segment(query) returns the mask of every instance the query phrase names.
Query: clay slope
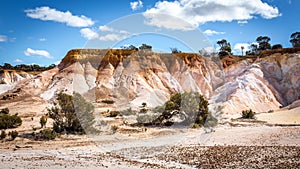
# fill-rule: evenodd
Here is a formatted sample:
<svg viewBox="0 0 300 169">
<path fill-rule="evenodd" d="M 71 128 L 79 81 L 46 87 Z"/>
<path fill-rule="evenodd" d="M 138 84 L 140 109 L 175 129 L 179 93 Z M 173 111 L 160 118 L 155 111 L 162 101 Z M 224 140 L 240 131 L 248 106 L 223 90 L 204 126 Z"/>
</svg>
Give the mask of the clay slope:
<svg viewBox="0 0 300 169">
<path fill-rule="evenodd" d="M 0 75 L 0 94 L 4 93 L 14 88 L 17 83 L 26 79 L 33 77 L 33 75 L 29 73 L 23 72 L 25 71 L 8 70 L 1 70 Z"/>
<path fill-rule="evenodd" d="M 82 50 L 85 56 L 78 56 L 76 51 L 68 54 L 59 66 L 59 73 L 53 76 L 52 83 L 48 88 L 41 96 L 46 100 L 52 99 L 57 91 L 65 91 L 71 93 L 75 91 L 82 94 L 91 101 L 96 102 L 99 107 L 111 107 L 119 109 L 131 108 L 137 108 L 145 101 L 149 107 L 154 107 L 162 104 L 174 93 L 186 91 L 195 91 L 205 95 L 208 99 L 212 95 L 215 87 L 222 83 L 221 70 L 216 64 L 208 59 L 199 56 L 195 54 L 179 54 L 175 55 L 169 54 L 158 54 L 151 52 L 138 52 L 122 50 L 108 50 L 103 56 L 103 50 Z M 92 55 L 88 56 L 87 52 L 92 52 Z M 72 58 L 75 52 L 76 59 Z"/>
<path fill-rule="evenodd" d="M 243 60 L 224 69 L 225 79 L 225 83 L 215 91 L 215 93 L 211 99 L 211 102 L 216 105 L 224 105 L 224 112 L 234 114 L 240 112 L 245 109 L 252 109 L 258 112 L 266 112 L 272 110 L 276 110 L 283 106 L 286 106 L 299 99 L 300 95 L 300 54 L 273 54 L 267 57 L 258 59 L 253 63 L 251 59 Z"/>
<path fill-rule="evenodd" d="M 300 54 L 273 54 L 264 58 L 254 59 L 250 58 L 242 60 L 223 69 L 220 61 L 215 58 L 209 58 L 200 56 L 196 54 L 181 53 L 175 54 L 159 54 L 151 52 L 123 50 L 106 50 L 79 49 L 75 50 L 71 50 L 62 61 L 58 68 L 48 71 L 42 73 L 37 76 L 30 78 L 16 85 L 14 89 L 19 88 L 35 97 L 39 97 L 46 101 L 50 101 L 54 98 L 56 93 L 63 91 L 71 94 L 74 91 L 79 92 L 96 105 L 96 107 L 117 109 L 138 108 L 145 101 L 148 107 L 154 107 L 162 104 L 173 94 L 177 92 L 190 91 L 199 92 L 209 99 L 210 103 L 210 107 L 212 111 L 230 114 L 238 114 L 244 109 L 252 109 L 258 112 L 265 112 L 271 110 L 277 110 L 281 106 L 285 106 L 290 104 L 299 98 L 300 93 L 299 89 L 300 83 Z"/>
</svg>

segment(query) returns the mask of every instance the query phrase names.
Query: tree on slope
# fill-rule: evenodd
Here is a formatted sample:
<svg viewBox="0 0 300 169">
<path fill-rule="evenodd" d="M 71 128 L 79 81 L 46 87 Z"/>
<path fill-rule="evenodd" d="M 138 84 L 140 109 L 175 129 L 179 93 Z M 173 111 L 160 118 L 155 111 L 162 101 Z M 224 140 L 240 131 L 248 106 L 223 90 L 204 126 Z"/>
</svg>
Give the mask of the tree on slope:
<svg viewBox="0 0 300 169">
<path fill-rule="evenodd" d="M 165 103 L 165 109 L 162 114 L 163 119 L 170 119 L 175 114 L 174 112 L 186 114 L 186 118 L 183 124 L 187 125 L 196 124 L 200 126 L 212 126 L 216 125 L 217 121 L 217 119 L 213 117 L 211 113 L 208 109 L 209 104 L 207 100 L 201 94 L 192 92 L 187 92 L 183 93 L 179 93 L 172 95 L 170 99 Z"/>
<path fill-rule="evenodd" d="M 300 47 L 300 32 L 293 32 L 295 33 L 291 34 L 290 38 L 290 42 L 291 42 L 293 47 Z"/>
<path fill-rule="evenodd" d="M 59 93 L 57 97 L 57 101 L 52 108 L 48 109 L 48 116 L 54 120 L 53 124 L 53 128 L 55 132 L 60 133 L 64 132 L 69 133 L 77 133 L 84 134 L 86 130 L 94 129 L 93 128 L 94 118 L 93 114 L 94 108 L 92 104 L 88 102 L 84 101 L 86 100 L 79 94 L 75 92 L 73 96 L 63 93 Z"/>
</svg>

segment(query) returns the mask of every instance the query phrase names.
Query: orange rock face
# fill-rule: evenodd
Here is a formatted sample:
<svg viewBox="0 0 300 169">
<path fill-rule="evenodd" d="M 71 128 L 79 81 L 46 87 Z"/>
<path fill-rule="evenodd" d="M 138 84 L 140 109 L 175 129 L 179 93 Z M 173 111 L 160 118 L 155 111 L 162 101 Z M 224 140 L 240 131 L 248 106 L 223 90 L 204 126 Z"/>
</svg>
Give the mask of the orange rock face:
<svg viewBox="0 0 300 169">
<path fill-rule="evenodd" d="M 186 91 L 191 92 L 198 92 L 204 95 L 210 101 L 210 109 L 216 113 L 221 112 L 229 114 L 236 114 L 245 109 L 252 109 L 257 112 L 262 112 L 279 109 L 279 107 L 287 105 L 300 98 L 300 54 L 275 54 L 262 58 L 251 58 L 234 60 L 227 57 L 226 62 L 218 60 L 216 57 L 212 58 L 199 56 L 198 54 L 183 53 L 171 54 L 161 54 L 148 51 L 113 50 L 83 49 L 70 50 L 57 69 L 44 72 L 34 77 L 30 77 L 16 85 L 29 93 L 34 97 L 39 97 L 47 101 L 51 101 L 55 96 L 55 94 L 61 91 L 71 94 L 75 91 L 81 94 L 98 106 L 117 109 L 138 108 L 144 101 L 149 108 L 161 105 L 174 93 Z M 222 67 L 226 64 L 225 68 Z"/>
</svg>

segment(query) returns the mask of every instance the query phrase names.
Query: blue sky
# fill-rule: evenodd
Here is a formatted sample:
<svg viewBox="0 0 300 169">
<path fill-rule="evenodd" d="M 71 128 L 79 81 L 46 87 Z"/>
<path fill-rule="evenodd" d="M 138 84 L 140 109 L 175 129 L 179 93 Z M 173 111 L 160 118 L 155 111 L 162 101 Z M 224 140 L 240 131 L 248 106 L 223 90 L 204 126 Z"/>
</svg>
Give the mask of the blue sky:
<svg viewBox="0 0 300 169">
<path fill-rule="evenodd" d="M 285 47 L 290 47 L 289 38 L 293 32 L 300 31 L 299 12 L 300 0 L 179 0 L 175 1 L 135 0 L 112 0 L 108 1 L 94 0 L 2 0 L 0 8 L 0 64 L 6 63 L 17 64 L 33 64 L 48 65 L 59 62 L 71 48 L 97 48 L 125 46 L 131 44 L 138 46 L 144 43 L 152 45 L 154 49 L 160 52 L 169 52 L 171 47 L 176 47 L 180 50 L 190 52 L 196 52 L 200 49 L 205 48 L 217 47 L 216 41 L 224 38 L 230 42 L 235 54 L 241 54 L 240 48 L 241 44 L 246 47 L 262 34 L 271 37 L 271 44 L 281 44 Z"/>
</svg>

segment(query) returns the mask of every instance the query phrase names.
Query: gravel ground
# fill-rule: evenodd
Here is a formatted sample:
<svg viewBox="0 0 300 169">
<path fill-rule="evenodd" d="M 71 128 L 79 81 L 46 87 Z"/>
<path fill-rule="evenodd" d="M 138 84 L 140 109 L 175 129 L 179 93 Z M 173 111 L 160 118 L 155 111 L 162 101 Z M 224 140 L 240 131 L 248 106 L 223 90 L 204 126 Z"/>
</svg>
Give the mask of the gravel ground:
<svg viewBox="0 0 300 169">
<path fill-rule="evenodd" d="M 172 147 L 169 152 L 159 155 L 157 159 L 163 160 L 167 162 L 176 162 L 181 164 L 185 164 L 197 168 L 213 169 L 214 168 L 280 168 L 299 168 L 300 164 L 300 146 L 290 146 L 212 146 L 208 147 L 200 146 L 190 146 L 188 147 Z"/>
<path fill-rule="evenodd" d="M 30 151 L 22 150 L 9 153 L 0 153 L 1 164 L 1 168 L 73 168 L 77 169 L 92 168 L 146 168 L 172 168 L 176 169 L 183 168 L 203 168 L 207 169 L 214 168 L 282 168 L 298 169 L 300 165 L 300 146 L 208 146 L 194 145 L 185 147 L 181 146 L 164 147 L 139 147 L 103 153 L 96 153 L 94 149 L 73 149 L 53 151 L 54 150 L 44 151 L 40 150 Z"/>
<path fill-rule="evenodd" d="M 300 136 L 300 127 L 270 127 L 266 126 L 226 127 L 217 128 L 215 132 L 206 134 L 200 130 L 172 131 L 169 135 L 165 132 L 159 136 L 144 138 L 145 132 L 142 138 L 129 136 L 125 140 L 117 135 L 111 135 L 111 137 L 106 137 L 98 143 L 93 143 L 90 139 L 66 140 L 58 140 L 46 142 L 24 142 L 24 140 L 17 140 L 13 142 L 1 142 L 0 153 L 0 169 L 25 168 L 31 168 L 35 169 L 44 168 L 70 168 L 74 169 L 99 168 L 133 169 L 144 168 L 182 168 L 186 169 L 199 168 L 299 168 L 300 164 L 300 148 L 299 144 Z M 207 135 L 205 141 L 199 138 Z"/>
</svg>

